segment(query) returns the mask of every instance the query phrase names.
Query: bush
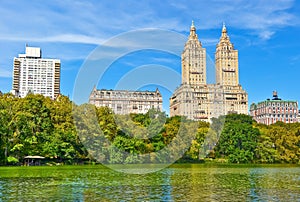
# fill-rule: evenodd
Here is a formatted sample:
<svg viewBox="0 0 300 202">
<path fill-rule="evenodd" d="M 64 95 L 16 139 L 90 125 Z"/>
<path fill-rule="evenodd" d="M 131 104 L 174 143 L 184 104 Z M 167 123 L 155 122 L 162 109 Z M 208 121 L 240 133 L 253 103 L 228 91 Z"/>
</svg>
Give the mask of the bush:
<svg viewBox="0 0 300 202">
<path fill-rule="evenodd" d="M 8 164 L 15 164 L 19 163 L 19 160 L 17 158 L 10 156 L 6 158 L 8 159 L 7 160 Z"/>
</svg>

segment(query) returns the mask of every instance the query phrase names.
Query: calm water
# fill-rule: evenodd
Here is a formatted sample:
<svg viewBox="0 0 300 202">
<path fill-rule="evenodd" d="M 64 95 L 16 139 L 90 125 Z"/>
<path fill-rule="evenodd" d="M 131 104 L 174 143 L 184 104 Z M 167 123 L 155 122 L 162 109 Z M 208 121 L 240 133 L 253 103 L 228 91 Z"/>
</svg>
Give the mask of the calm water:
<svg viewBox="0 0 300 202">
<path fill-rule="evenodd" d="M 72 166 L 50 167 L 4 167 L 0 168 L 0 201 L 300 201 L 300 167 L 283 165 L 277 166 L 261 166 L 226 165 L 178 164 L 154 173 L 139 175 L 127 174 L 114 171 L 102 166 Z M 134 167 L 130 169 L 142 169 Z"/>
</svg>

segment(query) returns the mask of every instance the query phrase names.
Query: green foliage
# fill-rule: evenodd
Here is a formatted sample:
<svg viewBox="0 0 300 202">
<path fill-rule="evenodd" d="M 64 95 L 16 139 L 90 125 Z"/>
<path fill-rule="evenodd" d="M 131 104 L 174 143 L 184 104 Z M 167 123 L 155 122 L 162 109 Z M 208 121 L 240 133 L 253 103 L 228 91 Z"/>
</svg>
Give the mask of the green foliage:
<svg viewBox="0 0 300 202">
<path fill-rule="evenodd" d="M 17 158 L 10 156 L 8 157 L 7 158 L 7 162 L 10 164 L 17 164 L 19 161 Z"/>
<path fill-rule="evenodd" d="M 77 136 L 72 117 L 72 104 L 68 97 L 61 96 L 55 101 L 52 100 L 41 95 L 28 94 L 25 98 L 15 98 L 9 94 L 5 94 L 0 97 L 0 113 L 3 115 L 0 119 L 1 150 L 2 148 L 1 154 L 5 153 L 4 156 L 0 156 L 3 164 L 5 163 L 5 156 L 9 156 L 15 158 L 22 163 L 24 156 L 31 155 L 39 155 L 55 159 L 62 161 L 66 159 L 73 159 L 80 158 L 85 156 L 85 152 Z"/>
<path fill-rule="evenodd" d="M 205 122 L 199 122 L 196 135 L 194 139 L 192 140 L 190 148 L 186 154 L 187 154 L 186 157 L 194 160 L 198 160 L 202 159 L 206 157 L 207 150 L 209 145 L 208 141 L 204 141 L 207 139 L 209 139 L 210 135 L 209 134 L 209 127 L 210 127 L 209 123 Z"/>
<path fill-rule="evenodd" d="M 255 155 L 255 151 L 257 144 L 257 139 L 259 136 L 259 130 L 253 127 L 252 124 L 253 122 L 250 116 L 233 114 L 226 116 L 224 128 L 223 129 L 218 143 L 215 149 L 216 155 L 218 157 L 224 158 L 228 158 L 229 162 L 236 163 L 246 163 L 253 162 Z"/>
<path fill-rule="evenodd" d="M 255 125 L 261 131 L 261 135 L 259 138 L 259 144 L 257 148 L 256 154 L 257 156 L 258 162 L 269 163 L 300 163 L 300 138 L 299 134 L 300 128 L 300 124 L 298 123 L 286 124 L 281 122 L 277 122 L 277 123 L 269 126 L 261 125 Z"/>
<path fill-rule="evenodd" d="M 0 99 L 0 165 L 22 163 L 25 155 L 40 155 L 58 162 L 73 162 L 79 160 L 98 160 L 109 163 L 169 162 L 176 154 L 184 160 L 197 161 L 207 158 L 219 158 L 232 163 L 247 163 L 251 162 L 266 163 L 300 163 L 300 123 L 286 124 L 281 122 L 268 126 L 255 123 L 250 116 L 234 114 L 212 119 L 212 123 L 191 121 L 182 116 L 168 117 L 165 113 L 151 109 L 147 114 L 115 115 L 111 109 L 104 107 L 97 108 L 92 105 L 86 104 L 78 106 L 72 103 L 68 97 L 62 95 L 55 101 L 40 95 L 30 94 L 24 98 L 16 98 L 10 94 L 1 94 Z M 166 146 L 172 150 L 165 151 Z"/>
<path fill-rule="evenodd" d="M 117 123 L 116 125 L 115 120 L 113 112 L 110 108 L 106 107 L 99 107 L 101 108 L 96 108 L 96 112 L 99 124 L 100 127 L 106 138 L 107 138 L 111 141 L 113 141 L 117 134 L 118 130 Z"/>
</svg>

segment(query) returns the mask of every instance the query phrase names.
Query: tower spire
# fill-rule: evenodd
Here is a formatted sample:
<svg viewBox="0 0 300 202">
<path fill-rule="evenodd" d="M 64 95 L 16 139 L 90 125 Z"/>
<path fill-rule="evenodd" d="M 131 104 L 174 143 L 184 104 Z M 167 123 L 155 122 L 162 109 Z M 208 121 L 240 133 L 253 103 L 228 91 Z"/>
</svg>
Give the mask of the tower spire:
<svg viewBox="0 0 300 202">
<path fill-rule="evenodd" d="M 225 34 L 227 34 L 227 29 L 225 23 L 226 22 L 223 22 L 222 33 L 223 36 L 223 32 Z"/>
<path fill-rule="evenodd" d="M 190 29 L 190 37 L 195 38 L 197 37 L 196 32 L 196 28 L 194 24 L 194 22 L 192 19 L 192 23 Z"/>
<path fill-rule="evenodd" d="M 228 38 L 226 24 L 225 26 L 225 22 L 223 22 L 222 33 L 221 38 Z"/>
</svg>

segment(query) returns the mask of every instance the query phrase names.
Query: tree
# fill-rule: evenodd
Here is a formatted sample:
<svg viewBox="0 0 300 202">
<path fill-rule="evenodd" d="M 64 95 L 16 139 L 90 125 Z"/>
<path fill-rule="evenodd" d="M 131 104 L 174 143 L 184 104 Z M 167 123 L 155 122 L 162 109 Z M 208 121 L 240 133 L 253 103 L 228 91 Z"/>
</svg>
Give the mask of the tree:
<svg viewBox="0 0 300 202">
<path fill-rule="evenodd" d="M 205 157 L 206 155 L 206 145 L 204 145 L 205 141 L 206 137 L 208 137 L 209 125 L 209 123 L 200 121 L 198 125 L 197 133 L 195 138 L 192 140 L 190 149 L 189 150 L 187 153 L 187 156 L 195 160 L 199 160 Z"/>
<path fill-rule="evenodd" d="M 9 156 L 10 154 L 10 149 L 12 148 L 13 134 L 14 133 L 13 124 L 14 106 L 16 101 L 15 97 L 11 94 L 2 94 L 1 92 L 0 99 L 0 164 L 6 164 Z"/>
<path fill-rule="evenodd" d="M 273 163 L 278 162 L 279 159 L 276 150 L 275 145 L 275 141 L 274 137 L 271 137 L 269 133 L 269 126 L 261 124 L 255 124 L 254 127 L 259 129 L 260 133 L 260 136 L 258 137 L 258 141 L 256 149 L 256 156 L 257 162 L 262 163 Z"/>
<path fill-rule="evenodd" d="M 22 156 L 27 155 L 44 155 L 42 147 L 44 143 L 48 142 L 54 128 L 51 120 L 51 116 L 50 109 L 47 107 L 46 102 L 51 102 L 50 98 L 46 98 L 41 95 L 28 94 L 25 98 L 19 99 L 15 106 L 15 110 L 16 112 L 14 117 L 15 135 L 15 144 L 23 144 L 22 150 L 17 152 Z"/>
<path fill-rule="evenodd" d="M 224 128 L 222 132 L 218 143 L 215 149 L 217 157 L 221 157 L 228 158 L 229 161 L 233 163 L 244 163 L 253 162 L 254 158 L 255 151 L 257 144 L 257 138 L 260 136 L 258 128 L 253 128 L 252 124 L 253 122 L 251 117 L 246 115 L 241 115 L 233 114 L 231 115 L 227 115 L 226 118 Z"/>
<path fill-rule="evenodd" d="M 113 112 L 110 108 L 106 107 L 98 107 L 100 108 L 96 108 L 96 112 L 99 124 L 100 127 L 106 138 L 110 140 L 111 141 L 113 141 L 116 136 L 118 132 L 118 127 L 115 121 L 115 116 Z"/>
</svg>

